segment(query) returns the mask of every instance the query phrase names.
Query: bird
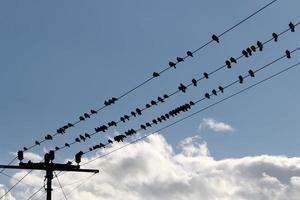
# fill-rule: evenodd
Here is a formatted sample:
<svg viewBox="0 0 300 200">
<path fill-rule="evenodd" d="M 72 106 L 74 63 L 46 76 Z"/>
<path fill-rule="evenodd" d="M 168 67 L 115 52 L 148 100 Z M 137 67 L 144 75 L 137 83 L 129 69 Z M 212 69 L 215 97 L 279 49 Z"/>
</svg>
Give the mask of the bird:
<svg viewBox="0 0 300 200">
<path fill-rule="evenodd" d="M 239 83 L 242 84 L 244 79 L 243 76 L 240 75 L 238 78 L 239 78 Z"/>
<path fill-rule="evenodd" d="M 236 65 L 237 61 L 234 57 L 231 57 L 230 60 L 231 63 L 235 63 Z"/>
<path fill-rule="evenodd" d="M 219 40 L 218 35 L 217 37 L 214 33 L 212 36 L 212 40 L 217 41 L 215 42 L 219 43 Z"/>
<path fill-rule="evenodd" d="M 162 114 L 160 118 L 163 120 L 166 120 L 166 117 L 163 115 Z"/>
<path fill-rule="evenodd" d="M 289 60 L 291 57 L 291 52 L 289 50 L 286 50 L 285 54 L 286 52 L 286 56 Z"/>
<path fill-rule="evenodd" d="M 257 45 L 259 49 L 259 51 L 262 51 L 263 50 L 263 46 L 262 42 L 258 41 L 257 40 Z"/>
<path fill-rule="evenodd" d="M 111 105 L 110 104 L 108 101 L 104 101 L 104 105 L 107 106 Z"/>
<path fill-rule="evenodd" d="M 242 53 L 247 59 L 249 56 L 247 51 L 245 50 L 243 50 Z"/>
<path fill-rule="evenodd" d="M 45 136 L 45 140 L 52 140 L 54 138 L 52 136 L 48 134 L 48 135 Z"/>
<path fill-rule="evenodd" d="M 136 113 L 139 115 L 143 114 L 142 113 L 142 111 L 138 108 L 136 108 Z"/>
<path fill-rule="evenodd" d="M 219 86 L 218 88 L 222 94 L 223 92 L 224 94 L 224 88 L 221 86 Z"/>
<path fill-rule="evenodd" d="M 152 106 L 150 104 L 146 104 L 145 106 L 146 108 L 150 108 Z"/>
<path fill-rule="evenodd" d="M 165 116 L 168 120 L 170 117 L 168 113 L 165 113 Z"/>
<path fill-rule="evenodd" d="M 158 97 L 157 100 L 162 103 L 164 102 L 163 98 L 162 97 Z"/>
<path fill-rule="evenodd" d="M 108 143 L 112 143 L 114 142 L 110 139 L 108 139 Z"/>
<path fill-rule="evenodd" d="M 291 32 L 295 32 L 295 25 L 291 22 L 289 23 L 289 27 L 291 31 Z"/>
<path fill-rule="evenodd" d="M 185 61 L 184 60 L 183 58 L 179 57 L 176 58 L 176 59 L 178 63 L 181 62 Z"/>
<path fill-rule="evenodd" d="M 193 53 L 190 51 L 188 51 L 186 52 L 187 56 L 192 57 L 193 57 Z"/>
<path fill-rule="evenodd" d="M 56 146 L 55 149 L 56 151 L 60 150 L 60 148 Z"/>
<path fill-rule="evenodd" d="M 196 88 L 197 84 L 197 80 L 196 79 L 192 79 L 192 83 Z"/>
<path fill-rule="evenodd" d="M 71 128 L 69 127 L 73 127 L 75 126 L 71 123 L 68 123 L 68 127 Z"/>
<path fill-rule="evenodd" d="M 176 64 L 175 63 L 170 61 L 169 64 L 170 67 L 172 67 L 176 68 Z"/>
<path fill-rule="evenodd" d="M 124 119 L 127 120 L 131 119 L 130 118 L 128 115 L 124 115 Z"/>
<path fill-rule="evenodd" d="M 210 99 L 210 97 L 209 93 L 205 93 L 205 95 L 204 96 L 208 99 Z"/>
<path fill-rule="evenodd" d="M 102 143 L 99 144 L 100 148 L 105 148 L 105 145 Z"/>
<path fill-rule="evenodd" d="M 196 104 L 192 101 L 189 102 L 189 104 L 192 106 Z"/>
<path fill-rule="evenodd" d="M 151 125 L 148 121 L 146 124 L 147 127 L 151 127 Z"/>
<path fill-rule="evenodd" d="M 90 109 L 90 113 L 93 114 L 97 114 L 97 111 L 92 109 L 91 111 Z"/>
<path fill-rule="evenodd" d="M 35 141 L 36 146 L 37 145 L 40 145 L 40 142 L 39 141 Z"/>
<path fill-rule="evenodd" d="M 277 33 L 273 32 L 275 33 L 272 33 L 272 36 L 275 42 L 279 41 L 278 40 L 278 36 Z"/>
<path fill-rule="evenodd" d="M 84 134 L 85 137 L 90 139 L 90 135 L 87 133 Z"/>
<path fill-rule="evenodd" d="M 155 119 L 152 120 L 153 124 L 158 124 L 157 120 Z"/>
<path fill-rule="evenodd" d="M 214 88 L 212 91 L 212 93 L 216 96 L 217 96 L 217 92 Z"/>
<path fill-rule="evenodd" d="M 23 148 L 24 151 L 28 151 L 28 148 L 24 147 Z"/>
<path fill-rule="evenodd" d="M 256 48 L 253 44 L 250 48 L 253 52 L 256 52 Z"/>
<path fill-rule="evenodd" d="M 251 77 L 255 77 L 255 72 L 254 71 L 250 69 L 248 72 L 248 73 Z"/>
<path fill-rule="evenodd" d="M 226 64 L 228 69 L 232 68 L 231 67 L 231 62 L 228 60 L 226 60 L 225 63 Z"/>
<path fill-rule="evenodd" d="M 181 83 L 179 87 L 177 88 L 184 93 L 186 92 L 187 87 Z"/>
<path fill-rule="evenodd" d="M 140 124 L 140 128 L 146 130 L 146 126 L 142 124 L 141 126 Z"/>
<path fill-rule="evenodd" d="M 131 115 L 134 117 L 136 117 L 136 113 L 133 111 L 132 110 Z"/>
<path fill-rule="evenodd" d="M 160 74 L 156 72 L 153 72 L 153 77 L 157 77 L 161 75 Z"/>
<path fill-rule="evenodd" d="M 209 77 L 208 73 L 204 72 L 203 75 L 207 80 Z"/>
<path fill-rule="evenodd" d="M 119 98 L 113 97 L 111 99 L 112 103 L 115 103 L 118 99 Z"/>
<path fill-rule="evenodd" d="M 86 118 L 90 118 L 90 115 L 86 113 L 84 113 L 84 117 Z"/>
<path fill-rule="evenodd" d="M 80 139 L 79 138 L 75 138 L 75 142 L 80 142 Z"/>
<path fill-rule="evenodd" d="M 86 119 L 82 116 L 80 116 L 79 119 L 80 121 L 84 121 Z"/>
<path fill-rule="evenodd" d="M 65 143 L 65 147 L 69 147 L 71 146 L 67 143 Z"/>
<path fill-rule="evenodd" d="M 83 141 L 87 140 L 86 139 L 83 135 L 79 135 L 80 139 Z"/>
<path fill-rule="evenodd" d="M 151 105 L 157 105 L 156 101 L 153 100 L 149 103 L 151 103 Z"/>
<path fill-rule="evenodd" d="M 164 94 L 163 97 L 165 99 L 170 97 L 166 94 Z"/>
<path fill-rule="evenodd" d="M 163 120 L 159 117 L 158 116 L 157 121 L 161 123 L 162 121 Z"/>
<path fill-rule="evenodd" d="M 125 122 L 125 118 L 124 117 L 120 117 L 120 122 L 121 120 L 124 124 Z"/>
<path fill-rule="evenodd" d="M 252 50 L 249 48 L 246 49 L 246 50 L 250 57 L 251 55 L 252 57 Z"/>
</svg>

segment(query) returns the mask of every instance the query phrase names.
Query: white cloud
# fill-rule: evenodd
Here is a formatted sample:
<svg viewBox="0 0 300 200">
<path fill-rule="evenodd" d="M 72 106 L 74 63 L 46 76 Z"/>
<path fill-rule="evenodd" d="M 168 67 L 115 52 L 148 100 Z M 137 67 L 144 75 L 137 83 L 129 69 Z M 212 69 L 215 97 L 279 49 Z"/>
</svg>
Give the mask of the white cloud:
<svg viewBox="0 0 300 200">
<path fill-rule="evenodd" d="M 7 189 L 5 186 L 0 184 L 0 196 L 1 198 L 3 194 L 4 195 L 6 193 Z M 15 200 L 15 199 L 9 192 L 4 198 L 4 200 Z"/>
<path fill-rule="evenodd" d="M 216 132 L 233 132 L 235 129 L 230 125 L 223 122 L 220 122 L 212 118 L 203 118 L 203 119 L 199 127 L 200 129 L 205 128 L 209 129 Z"/>
<path fill-rule="evenodd" d="M 196 200 L 200 199 L 211 200 L 229 200 L 233 199 L 246 200 L 295 200 L 299 199 L 300 191 L 300 158 L 290 158 L 282 156 L 273 156 L 265 155 L 232 159 L 215 160 L 210 154 L 206 143 L 198 137 L 187 138 L 180 143 L 181 149 L 180 153 L 175 153 L 172 147 L 165 140 L 163 136 L 157 134 L 150 136 L 147 140 L 129 146 L 106 157 L 100 159 L 84 167 L 87 168 L 96 168 L 100 169 L 100 173 L 92 178 L 81 187 L 73 192 L 69 199 L 78 200 L 82 199 L 97 200 L 121 200 L 125 199 L 136 200 L 155 200 L 159 199 L 172 200 Z M 89 174 L 68 173 L 59 178 L 63 185 L 70 184 L 82 178 L 89 176 Z M 43 173 L 34 173 L 24 180 L 28 183 L 40 187 L 43 182 Z M 14 194 L 18 199 L 22 199 L 26 196 L 30 196 L 33 190 L 31 188 L 20 185 Z M 60 190 L 53 190 L 54 199 L 62 199 L 62 194 Z M 83 162 L 89 161 L 97 156 L 95 155 L 88 158 L 84 158 Z M 102 152 L 97 152 L 98 156 L 112 149 L 106 149 Z M 70 191 L 73 186 L 64 188 L 67 194 Z M 25 172 L 20 172 L 14 176 L 18 177 Z M 123 144 L 115 144 L 115 148 Z M 58 186 L 54 179 L 54 187 Z"/>
</svg>

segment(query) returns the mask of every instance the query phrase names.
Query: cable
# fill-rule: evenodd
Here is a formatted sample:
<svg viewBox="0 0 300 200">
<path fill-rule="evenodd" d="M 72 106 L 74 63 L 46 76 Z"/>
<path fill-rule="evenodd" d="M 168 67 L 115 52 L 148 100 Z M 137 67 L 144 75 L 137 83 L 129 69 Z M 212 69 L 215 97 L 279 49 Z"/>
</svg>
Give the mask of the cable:
<svg viewBox="0 0 300 200">
<path fill-rule="evenodd" d="M 300 62 L 297 63 L 278 72 L 254 84 L 231 95 L 216 102 L 208 106 L 189 115 L 170 124 L 161 128 L 156 130 L 156 131 L 141 137 L 122 146 L 111 151 L 107 153 L 97 157 L 81 165 L 82 166 L 86 165 L 99 159 L 107 156 L 130 145 L 142 140 L 146 138 L 155 133 L 162 131 L 179 123 L 196 115 L 208 109 L 217 105 L 234 97 L 245 92 L 250 89 L 255 87 L 271 79 L 300 65 Z"/>
<path fill-rule="evenodd" d="M 96 114 L 103 109 L 108 106 L 115 103 L 115 101 L 119 100 L 141 87 L 155 78 L 152 75 L 151 77 L 142 82 L 135 87 L 129 90 L 118 97 L 116 98 L 112 98 L 107 101 L 105 101 L 105 105 L 95 110 L 93 110 L 94 112 L 91 109 L 91 114 L 87 114 L 87 117 L 83 117 L 78 121 L 72 122 L 74 123 L 69 123 L 61 128 L 57 129 L 57 133 L 51 134 L 46 135 L 45 137 L 46 138 L 39 141 L 35 141 L 35 144 L 29 147 L 23 147 L 24 151 L 27 151 L 32 149 L 37 146 L 38 146 L 42 143 L 46 142 L 48 140 L 52 140 L 55 136 L 60 134 L 64 134 L 66 130 L 78 124 L 88 118 L 92 115 Z M 229 28 L 219 35 L 218 37 L 222 37 L 223 36 L 248 20 L 261 12 L 279 0 L 274 0 L 272 1 L 253 13 L 248 16 Z M 207 46 L 213 42 L 213 38 L 192 52 L 193 54 L 203 49 Z M 174 66 L 169 66 L 162 70 L 158 73 L 158 76 L 163 73 L 167 71 L 171 68 L 178 64 L 181 61 L 179 61 L 174 63 L 173 62 Z M 189 56 L 186 56 L 182 59 L 185 59 Z"/>
<path fill-rule="evenodd" d="M 63 188 L 60 182 L 56 172 L 54 171 L 55 176 L 60 187 L 62 192 L 65 199 L 66 200 L 68 200 Z"/>
</svg>

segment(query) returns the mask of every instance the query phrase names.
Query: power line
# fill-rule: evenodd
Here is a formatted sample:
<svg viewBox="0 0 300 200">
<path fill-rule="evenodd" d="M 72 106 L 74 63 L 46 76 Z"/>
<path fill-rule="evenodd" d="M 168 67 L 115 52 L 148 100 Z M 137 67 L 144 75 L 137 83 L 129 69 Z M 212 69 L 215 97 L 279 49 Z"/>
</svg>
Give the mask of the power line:
<svg viewBox="0 0 300 200">
<path fill-rule="evenodd" d="M 65 199 L 66 200 L 68 200 L 63 188 L 60 182 L 56 172 L 54 171 L 55 176 L 59 185 Z"/>
</svg>

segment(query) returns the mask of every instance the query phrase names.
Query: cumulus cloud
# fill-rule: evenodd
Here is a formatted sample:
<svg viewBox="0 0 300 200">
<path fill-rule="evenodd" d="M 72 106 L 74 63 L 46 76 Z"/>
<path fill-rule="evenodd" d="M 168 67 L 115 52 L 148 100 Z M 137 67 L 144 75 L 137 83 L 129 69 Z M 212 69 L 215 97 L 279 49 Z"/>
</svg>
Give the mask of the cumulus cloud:
<svg viewBox="0 0 300 200">
<path fill-rule="evenodd" d="M 0 197 L 6 193 L 7 189 L 5 186 L 0 184 Z M 15 199 L 9 192 L 4 198 L 4 200 L 15 200 Z"/>
<path fill-rule="evenodd" d="M 180 143 L 181 150 L 177 153 L 173 150 L 172 146 L 168 144 L 163 136 L 156 134 L 150 137 L 146 140 L 129 146 L 108 156 L 97 160 L 84 167 L 89 168 L 96 168 L 100 169 L 100 173 L 87 180 L 82 186 L 71 193 L 68 199 L 79 200 L 83 199 L 96 200 L 121 200 L 125 199 L 136 200 L 155 200 L 159 199 L 172 200 L 197 200 L 201 199 L 210 200 L 229 200 L 233 199 L 246 200 L 294 200 L 299 199 L 300 191 L 300 158 L 290 158 L 282 156 L 275 156 L 265 155 L 232 159 L 215 160 L 209 152 L 206 142 L 198 136 L 187 138 Z M 88 174 L 70 173 L 60 176 L 61 185 L 68 185 L 89 176 Z M 42 186 L 43 180 L 43 173 L 34 173 L 24 180 L 28 183 L 38 187 Z M 17 199 L 22 199 L 34 191 L 32 188 L 20 185 L 14 194 Z M 103 154 L 113 149 L 105 149 L 90 157 L 83 159 L 83 163 Z M 54 199 L 63 199 L 61 191 L 57 189 L 53 191 Z M 69 187 L 65 187 L 65 192 L 68 194 L 76 184 Z M 112 148 L 118 148 L 120 144 L 115 144 Z M 57 183 L 54 179 L 54 187 L 58 187 Z M 16 177 L 21 176 L 23 172 L 19 172 Z"/>
<path fill-rule="evenodd" d="M 216 132 L 233 132 L 235 129 L 230 125 L 223 122 L 218 121 L 212 118 L 203 118 L 202 122 L 201 123 L 199 128 L 202 129 L 202 128 L 206 128 Z"/>
</svg>

